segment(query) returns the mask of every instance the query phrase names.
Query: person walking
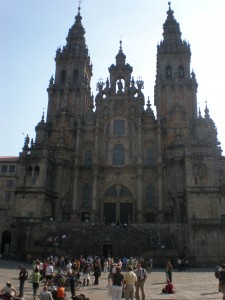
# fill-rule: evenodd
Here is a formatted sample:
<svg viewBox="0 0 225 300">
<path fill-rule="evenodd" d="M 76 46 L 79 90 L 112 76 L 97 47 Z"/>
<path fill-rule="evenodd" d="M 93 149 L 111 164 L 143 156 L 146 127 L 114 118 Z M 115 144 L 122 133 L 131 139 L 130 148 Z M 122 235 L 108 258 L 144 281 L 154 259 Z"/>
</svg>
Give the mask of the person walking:
<svg viewBox="0 0 225 300">
<path fill-rule="evenodd" d="M 43 290 L 40 294 L 39 296 L 39 300 L 53 300 L 53 298 L 51 292 L 48 291 L 48 286 L 46 283 L 43 288 Z"/>
<path fill-rule="evenodd" d="M 170 261 L 168 261 L 166 265 L 166 281 L 169 280 L 172 284 L 172 275 L 173 267 Z"/>
<path fill-rule="evenodd" d="M 85 283 L 88 287 L 90 280 L 90 273 L 91 269 L 89 264 L 87 262 L 84 266 L 83 271 L 83 286 L 85 286 Z"/>
<path fill-rule="evenodd" d="M 142 300 L 145 300 L 145 282 L 147 278 L 147 273 L 145 269 L 141 267 L 141 265 L 142 264 L 138 263 L 137 268 L 134 272 L 135 273 L 137 277 L 136 288 L 135 295 L 136 293 L 136 299 L 139 300 L 140 300 L 139 290 L 141 290 Z"/>
<path fill-rule="evenodd" d="M 75 283 L 77 279 L 77 273 L 78 273 L 77 269 L 73 268 L 72 271 L 72 273 L 69 279 L 70 284 L 71 298 L 73 299 L 75 296 Z"/>
<path fill-rule="evenodd" d="M 41 277 L 39 270 L 39 269 L 37 266 L 34 270 L 33 276 L 32 277 L 33 293 L 33 299 L 36 299 L 37 295 L 37 292 L 38 290 Z"/>
<path fill-rule="evenodd" d="M 221 291 L 223 295 L 223 300 L 225 300 L 225 264 L 224 262 L 221 266 L 222 268 L 219 274 L 220 285 L 221 287 Z"/>
<path fill-rule="evenodd" d="M 135 290 L 135 285 L 137 281 L 137 277 L 135 273 L 132 270 L 132 266 L 127 266 L 127 271 L 124 276 L 125 292 L 125 300 L 130 300 L 128 299 L 134 300 Z"/>
<path fill-rule="evenodd" d="M 20 281 L 19 289 L 19 293 L 18 297 L 23 297 L 24 295 L 24 284 L 28 277 L 28 272 L 21 264 L 19 267 L 20 270 L 19 275 L 19 283 Z"/>
<path fill-rule="evenodd" d="M 116 272 L 113 274 L 112 281 L 112 300 L 121 300 L 122 296 L 123 289 L 124 283 L 124 276 L 125 275 L 121 274 L 121 267 L 117 266 L 116 268 Z"/>
<path fill-rule="evenodd" d="M 98 285 L 99 283 L 99 277 L 101 276 L 101 272 L 100 267 L 99 265 L 95 265 L 94 270 L 94 276 L 95 280 L 94 281 L 94 285 Z"/>
</svg>

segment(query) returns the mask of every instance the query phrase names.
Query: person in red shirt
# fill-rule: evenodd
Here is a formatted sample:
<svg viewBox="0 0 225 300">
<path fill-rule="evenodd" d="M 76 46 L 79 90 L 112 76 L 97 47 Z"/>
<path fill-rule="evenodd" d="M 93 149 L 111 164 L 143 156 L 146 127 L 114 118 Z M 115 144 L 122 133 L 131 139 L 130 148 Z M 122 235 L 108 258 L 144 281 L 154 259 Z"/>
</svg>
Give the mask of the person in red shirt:
<svg viewBox="0 0 225 300">
<path fill-rule="evenodd" d="M 165 293 L 170 294 L 175 293 L 174 287 L 173 284 L 169 281 L 171 280 L 167 280 L 167 284 L 163 287 L 162 292 L 163 293 Z"/>
</svg>

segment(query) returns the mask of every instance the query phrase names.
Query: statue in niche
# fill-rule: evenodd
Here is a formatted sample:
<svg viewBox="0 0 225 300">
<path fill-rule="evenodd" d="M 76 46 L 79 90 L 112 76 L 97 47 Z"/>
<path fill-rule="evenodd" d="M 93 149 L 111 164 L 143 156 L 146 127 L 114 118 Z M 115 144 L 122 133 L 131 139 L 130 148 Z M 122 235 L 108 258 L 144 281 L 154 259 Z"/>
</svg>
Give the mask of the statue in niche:
<svg viewBox="0 0 225 300">
<path fill-rule="evenodd" d="M 173 215 L 174 214 L 174 210 L 176 205 L 176 199 L 172 194 L 169 190 L 168 195 L 166 206 L 166 213 L 170 215 Z"/>
<path fill-rule="evenodd" d="M 117 81 L 118 89 L 118 93 L 122 93 L 123 89 L 123 84 L 120 78 L 118 82 Z"/>
</svg>

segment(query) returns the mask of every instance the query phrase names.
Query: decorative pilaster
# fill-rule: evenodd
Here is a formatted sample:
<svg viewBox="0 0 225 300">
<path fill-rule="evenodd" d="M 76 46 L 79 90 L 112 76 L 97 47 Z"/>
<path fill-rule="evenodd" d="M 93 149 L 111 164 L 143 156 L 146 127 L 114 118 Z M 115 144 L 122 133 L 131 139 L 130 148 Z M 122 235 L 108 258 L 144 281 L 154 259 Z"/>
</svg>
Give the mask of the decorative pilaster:
<svg viewBox="0 0 225 300">
<path fill-rule="evenodd" d="M 137 199 L 137 220 L 138 222 L 142 222 L 143 220 L 143 207 L 142 198 L 143 182 L 143 166 L 138 166 L 137 171 L 138 172 L 137 185 L 138 190 L 137 193 L 138 198 Z"/>
</svg>

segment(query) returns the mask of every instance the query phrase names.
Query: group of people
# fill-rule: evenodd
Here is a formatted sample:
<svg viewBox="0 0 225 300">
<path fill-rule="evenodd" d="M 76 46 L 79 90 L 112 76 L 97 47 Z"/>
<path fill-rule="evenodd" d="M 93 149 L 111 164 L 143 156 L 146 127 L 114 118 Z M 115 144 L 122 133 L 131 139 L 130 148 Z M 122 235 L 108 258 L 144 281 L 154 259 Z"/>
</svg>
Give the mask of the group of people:
<svg viewBox="0 0 225 300">
<path fill-rule="evenodd" d="M 147 274 L 145 269 L 141 267 L 141 266 L 140 262 L 137 266 L 137 269 L 133 270 L 132 266 L 128 265 L 126 271 L 123 275 L 122 270 L 122 269 L 120 265 L 115 264 L 112 269 L 112 276 L 111 274 L 109 281 L 111 278 L 112 284 L 113 285 L 109 285 L 110 292 L 112 296 L 112 300 L 120 300 L 122 296 L 122 295 L 124 291 L 124 296 L 125 300 L 130 300 L 128 299 L 134 300 L 134 296 L 137 300 L 141 299 L 140 298 L 139 290 L 141 292 L 141 296 L 142 300 L 145 300 L 145 281 L 147 278 Z"/>
<path fill-rule="evenodd" d="M 67 277 L 71 293 L 71 298 L 75 300 L 75 281 L 81 276 L 83 286 L 98 285 L 102 272 L 106 273 L 108 277 L 108 285 L 109 291 L 112 296 L 112 300 L 119 300 L 123 297 L 126 300 L 134 300 L 135 297 L 138 300 L 145 300 L 145 284 L 147 277 L 146 265 L 148 261 L 152 264 L 152 259 L 132 258 L 100 258 L 96 256 L 89 256 L 85 258 L 82 256 L 78 259 L 72 259 L 61 257 L 51 256 L 41 261 L 37 259 L 32 262 L 33 271 L 30 277 L 28 277 L 28 272 L 24 266 L 19 265 L 19 291 L 18 296 L 15 288 L 12 286 L 11 282 L 7 281 L 5 287 L 1 290 L 1 294 L 4 295 L 4 299 L 8 300 L 15 299 L 16 295 L 21 300 L 24 295 L 24 286 L 25 282 L 28 278 L 32 281 L 33 293 L 33 298 L 43 300 L 63 300 L 65 297 L 65 287 L 63 281 L 57 281 L 55 290 L 49 291 L 50 287 L 54 282 L 57 277 L 55 272 L 58 268 L 59 279 L 62 270 Z M 176 292 L 172 281 L 173 265 L 173 261 L 169 260 L 166 264 L 166 284 L 162 289 L 162 293 L 170 294 Z M 215 269 L 215 275 L 219 282 L 219 291 L 223 293 L 223 300 L 225 300 L 225 263 Z M 42 280 L 43 284 L 43 290 L 39 293 L 39 285 Z"/>
<path fill-rule="evenodd" d="M 120 264 L 114 264 L 112 270 L 109 274 L 108 281 L 109 279 L 109 286 L 110 292 L 112 296 L 112 300 L 119 300 L 123 297 L 126 300 L 130 300 L 128 299 L 134 300 L 135 297 L 138 300 L 143 299 L 141 300 L 145 300 L 145 282 L 147 278 L 147 274 L 146 269 L 142 267 L 141 263 L 138 263 L 134 269 L 132 265 L 128 265 L 124 274 L 121 271 L 122 269 Z M 167 279 L 167 284 L 163 287 L 162 292 L 163 293 L 171 294 L 175 292 L 174 287 L 172 283 L 172 275 L 171 280 Z M 112 281 L 112 285 L 110 285 L 110 278 Z M 169 262 L 170 266 L 172 264 Z M 168 263 L 167 266 L 168 268 Z"/>
</svg>

